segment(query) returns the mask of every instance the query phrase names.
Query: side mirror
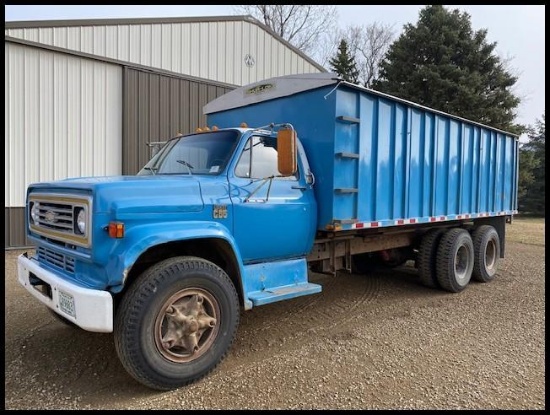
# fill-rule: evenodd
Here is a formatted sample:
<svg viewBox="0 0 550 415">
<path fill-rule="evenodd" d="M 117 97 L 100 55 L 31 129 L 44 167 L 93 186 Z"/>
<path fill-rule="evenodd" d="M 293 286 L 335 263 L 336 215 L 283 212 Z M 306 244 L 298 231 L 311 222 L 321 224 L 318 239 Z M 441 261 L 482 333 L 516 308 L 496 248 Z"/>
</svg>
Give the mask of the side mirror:
<svg viewBox="0 0 550 415">
<path fill-rule="evenodd" d="M 297 170 L 297 154 L 296 133 L 294 129 L 282 129 L 277 132 L 278 171 L 283 176 L 291 176 L 295 174 Z"/>
</svg>

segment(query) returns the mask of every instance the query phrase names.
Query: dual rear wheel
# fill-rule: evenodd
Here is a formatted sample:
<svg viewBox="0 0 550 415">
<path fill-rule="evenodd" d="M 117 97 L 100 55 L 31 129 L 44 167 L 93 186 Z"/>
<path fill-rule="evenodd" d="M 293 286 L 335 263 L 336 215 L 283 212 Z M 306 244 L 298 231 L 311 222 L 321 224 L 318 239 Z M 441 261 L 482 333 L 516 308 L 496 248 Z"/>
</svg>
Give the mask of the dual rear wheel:
<svg viewBox="0 0 550 415">
<path fill-rule="evenodd" d="M 487 225 L 482 225 L 475 229 L 472 235 L 474 248 L 474 266 L 472 276 L 473 279 L 480 282 L 489 282 L 495 278 L 497 270 L 498 260 L 500 257 L 500 242 L 498 234 L 494 227 Z"/>
<path fill-rule="evenodd" d="M 419 249 L 417 260 L 417 266 L 421 282 L 426 286 L 432 288 L 438 288 L 455 293 L 465 290 L 471 279 L 481 282 L 489 282 L 496 276 L 497 264 L 500 257 L 500 243 L 498 234 L 493 226 L 487 225 L 482 225 L 474 229 L 473 234 L 462 228 L 454 228 L 446 230 L 433 229 L 423 236 Z"/>
</svg>

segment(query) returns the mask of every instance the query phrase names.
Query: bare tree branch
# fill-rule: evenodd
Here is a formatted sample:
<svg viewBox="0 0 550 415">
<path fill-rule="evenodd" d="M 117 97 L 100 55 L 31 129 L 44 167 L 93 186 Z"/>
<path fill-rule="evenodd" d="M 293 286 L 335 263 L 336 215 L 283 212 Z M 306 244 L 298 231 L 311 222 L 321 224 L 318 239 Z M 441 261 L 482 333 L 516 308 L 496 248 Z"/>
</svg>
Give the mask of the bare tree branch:
<svg viewBox="0 0 550 415">
<path fill-rule="evenodd" d="M 323 41 L 328 35 L 336 30 L 338 15 L 336 6 L 332 5 L 235 5 L 236 11 L 242 13 L 250 15 L 257 19 L 263 23 L 284 39 L 303 52 L 315 59 L 322 54 Z"/>
<path fill-rule="evenodd" d="M 340 39 L 345 39 L 349 46 L 349 51 L 355 58 L 360 74 L 360 79 L 365 86 L 370 87 L 378 76 L 378 68 L 394 38 L 395 34 L 393 26 L 384 24 L 375 21 L 374 23 L 362 25 L 350 25 L 343 30 L 339 32 Z"/>
</svg>

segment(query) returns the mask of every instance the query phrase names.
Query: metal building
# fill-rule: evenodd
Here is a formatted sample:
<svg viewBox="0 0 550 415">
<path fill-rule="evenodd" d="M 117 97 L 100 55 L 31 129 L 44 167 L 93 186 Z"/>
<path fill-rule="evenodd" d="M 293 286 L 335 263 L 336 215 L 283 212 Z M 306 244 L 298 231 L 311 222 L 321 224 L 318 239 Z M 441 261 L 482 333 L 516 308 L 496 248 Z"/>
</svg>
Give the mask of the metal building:
<svg viewBox="0 0 550 415">
<path fill-rule="evenodd" d="M 217 17 L 117 19 L 5 22 L 5 248 L 16 248 L 30 245 L 25 236 L 24 206 L 26 187 L 33 182 L 55 180 L 69 177 L 135 174 L 151 155 L 147 143 L 165 140 L 179 133 L 190 133 L 206 122 L 201 108 L 211 100 L 239 86 L 272 77 L 292 74 L 327 72 L 324 68 L 250 16 L 223 16 Z"/>
</svg>

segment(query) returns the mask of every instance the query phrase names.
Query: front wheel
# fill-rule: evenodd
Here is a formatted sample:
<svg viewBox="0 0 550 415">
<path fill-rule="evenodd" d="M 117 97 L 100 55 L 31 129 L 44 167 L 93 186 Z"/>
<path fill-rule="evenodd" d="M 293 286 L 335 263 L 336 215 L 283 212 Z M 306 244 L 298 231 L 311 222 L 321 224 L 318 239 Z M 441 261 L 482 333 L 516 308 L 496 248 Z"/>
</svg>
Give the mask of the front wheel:
<svg viewBox="0 0 550 415">
<path fill-rule="evenodd" d="M 114 332 L 115 346 L 121 362 L 130 375 L 143 384 L 156 390 L 168 390 L 177 388 L 198 380 L 212 371 L 225 356 L 234 340 L 239 321 L 239 305 L 237 293 L 227 274 L 213 263 L 196 257 L 176 257 L 160 262 L 142 274 L 129 289 L 121 301 L 115 320 Z"/>
</svg>

